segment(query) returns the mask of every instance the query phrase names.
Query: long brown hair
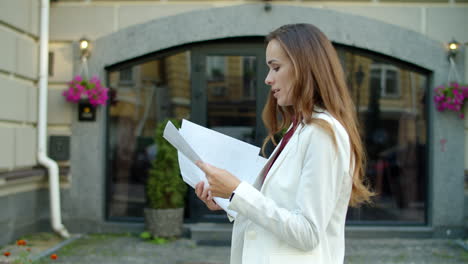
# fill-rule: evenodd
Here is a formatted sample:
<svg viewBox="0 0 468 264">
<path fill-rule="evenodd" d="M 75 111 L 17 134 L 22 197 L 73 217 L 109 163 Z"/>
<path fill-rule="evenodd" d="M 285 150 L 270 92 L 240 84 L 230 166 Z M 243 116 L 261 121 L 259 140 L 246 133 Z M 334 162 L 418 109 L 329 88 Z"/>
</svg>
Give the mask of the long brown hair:
<svg viewBox="0 0 468 264">
<path fill-rule="evenodd" d="M 263 150 L 270 140 L 275 144 L 274 135 L 291 125 L 291 119 L 302 120 L 307 124 L 314 123 L 324 128 L 330 135 L 335 143 L 333 131 L 330 125 L 325 121 L 312 116 L 315 105 L 326 110 L 341 123 L 349 135 L 352 157 L 350 167 L 354 169 L 352 191 L 350 202 L 350 206 L 357 206 L 364 202 L 369 202 L 374 193 L 370 191 L 365 179 L 366 156 L 362 141 L 360 136 L 355 108 L 347 87 L 343 70 L 336 52 L 332 44 L 324 34 L 315 26 L 308 24 L 292 24 L 282 26 L 269 34 L 266 38 L 267 43 L 273 40 L 277 40 L 293 64 L 294 72 L 294 80 L 292 91 L 293 106 L 279 107 L 273 95 L 269 93 L 267 101 L 263 111 L 262 117 L 269 134 L 263 143 Z"/>
</svg>

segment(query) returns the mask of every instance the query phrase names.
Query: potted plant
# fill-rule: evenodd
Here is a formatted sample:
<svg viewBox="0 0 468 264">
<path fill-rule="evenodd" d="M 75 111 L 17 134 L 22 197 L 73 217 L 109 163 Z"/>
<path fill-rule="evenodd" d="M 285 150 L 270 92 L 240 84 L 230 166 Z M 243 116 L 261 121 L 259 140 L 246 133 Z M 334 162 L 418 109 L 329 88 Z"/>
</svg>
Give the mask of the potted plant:
<svg viewBox="0 0 468 264">
<path fill-rule="evenodd" d="M 96 117 L 96 106 L 103 105 L 107 104 L 109 89 L 103 86 L 97 76 L 95 76 L 88 80 L 79 75 L 77 75 L 68 83 L 68 87 L 62 94 L 68 102 L 74 103 L 78 103 L 78 120 L 83 121 L 95 121 Z"/>
<path fill-rule="evenodd" d="M 436 109 L 440 112 L 447 110 L 453 111 L 457 113 L 462 120 L 464 117 L 463 107 L 465 102 L 468 98 L 468 85 L 462 85 L 458 83 L 454 82 L 447 85 L 442 85 L 435 88 L 434 93 L 435 91 L 434 100 Z"/>
<path fill-rule="evenodd" d="M 177 150 L 170 145 L 163 137 L 163 132 L 166 125 L 169 120 L 158 123 L 154 140 L 156 145 L 157 151 L 155 159 L 152 164 L 146 186 L 146 191 L 148 206 L 145 210 L 145 221 L 146 229 L 155 237 L 173 237 L 182 235 L 182 229 L 185 198 L 187 187 L 181 176 L 178 163 Z M 180 122 L 176 120 L 170 120 L 171 122 L 180 127 Z"/>
<path fill-rule="evenodd" d="M 65 97 L 68 102 L 77 103 L 83 100 L 87 100 L 93 107 L 100 105 L 106 105 L 108 98 L 108 93 L 109 89 L 103 86 L 97 76 L 93 76 L 90 80 L 88 80 L 79 75 L 77 75 L 68 84 L 68 89 L 63 92 L 63 96 Z"/>
</svg>

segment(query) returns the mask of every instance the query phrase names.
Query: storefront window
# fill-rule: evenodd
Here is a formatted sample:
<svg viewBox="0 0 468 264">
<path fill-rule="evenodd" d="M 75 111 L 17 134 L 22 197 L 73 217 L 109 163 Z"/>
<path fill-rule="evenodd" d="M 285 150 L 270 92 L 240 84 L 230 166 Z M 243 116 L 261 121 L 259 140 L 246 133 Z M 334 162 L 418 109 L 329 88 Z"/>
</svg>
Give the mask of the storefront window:
<svg viewBox="0 0 468 264">
<path fill-rule="evenodd" d="M 255 90 L 256 88 L 256 56 L 206 56 L 207 68 L 206 82 L 207 96 L 207 127 L 225 134 L 252 144 L 255 142 L 256 112 Z M 216 72 L 216 79 L 208 73 Z M 224 62 L 217 65 L 209 62 Z"/>
<path fill-rule="evenodd" d="M 243 50 L 236 55 L 225 49 L 217 53 L 210 49 L 198 49 L 194 46 L 190 50 L 152 59 L 145 58 L 143 62 L 120 67 L 115 66 L 108 71 L 109 86 L 116 91 L 115 102 L 109 107 L 108 128 L 108 207 L 107 212 L 110 219 L 125 218 L 142 219 L 145 202 L 145 184 L 151 164 L 157 152 L 153 139 L 157 123 L 167 118 L 190 119 L 212 129 L 253 144 L 261 142 L 264 135 L 258 132 L 263 129 L 260 118 L 265 95 L 268 88 L 263 83 L 264 76 L 256 75 L 260 72 L 267 72 L 263 57 L 264 45 L 261 41 L 254 52 Z M 426 96 L 429 74 L 426 70 L 372 53 L 343 46 L 336 47 L 346 75 L 346 80 L 358 113 L 361 135 L 368 156 L 366 174 L 373 189 L 377 194 L 373 205 L 348 209 L 347 224 L 425 224 L 427 220 L 427 137 Z M 197 216 L 208 214 L 203 204 L 193 197 L 188 199 L 188 214 L 193 221 L 209 221 L 213 218 Z"/>
<path fill-rule="evenodd" d="M 355 209 L 350 209 L 348 213 L 348 223 L 357 223 L 362 224 L 369 223 L 422 224 L 426 223 L 427 194 L 426 190 L 427 186 L 426 160 L 427 150 L 427 121 L 425 113 L 425 105 L 428 75 L 420 69 L 410 67 L 398 62 L 393 62 L 359 52 L 340 47 L 338 51 L 345 70 L 347 81 L 358 112 L 361 129 L 361 135 L 366 148 L 368 161 L 366 173 L 372 187 L 377 194 L 374 205 Z"/>
</svg>

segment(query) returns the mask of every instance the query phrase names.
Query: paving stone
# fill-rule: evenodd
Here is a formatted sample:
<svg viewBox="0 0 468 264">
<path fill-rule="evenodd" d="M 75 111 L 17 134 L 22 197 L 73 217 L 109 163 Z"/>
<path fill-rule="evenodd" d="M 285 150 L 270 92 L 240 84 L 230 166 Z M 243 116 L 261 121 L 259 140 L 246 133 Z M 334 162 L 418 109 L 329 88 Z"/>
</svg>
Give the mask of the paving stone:
<svg viewBox="0 0 468 264">
<path fill-rule="evenodd" d="M 199 245 L 194 241 L 187 239 L 181 239 L 161 245 L 151 243 L 134 236 L 122 236 L 90 235 L 77 240 L 57 251 L 59 259 L 54 261 L 46 259 L 41 260 L 40 264 L 50 263 L 59 264 L 85 264 L 89 263 L 116 264 L 130 263 L 135 264 L 151 263 L 166 264 L 229 264 L 230 247 L 223 245 Z M 455 240 L 433 239 L 347 239 L 345 264 L 433 264 L 468 263 L 468 253 Z"/>
</svg>

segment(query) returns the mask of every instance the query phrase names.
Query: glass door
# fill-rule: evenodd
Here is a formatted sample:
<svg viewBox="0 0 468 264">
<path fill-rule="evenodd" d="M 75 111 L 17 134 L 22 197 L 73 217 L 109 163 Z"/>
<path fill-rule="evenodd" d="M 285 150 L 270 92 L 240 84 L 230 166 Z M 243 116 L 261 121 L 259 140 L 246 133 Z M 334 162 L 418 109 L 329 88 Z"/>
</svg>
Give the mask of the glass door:
<svg viewBox="0 0 468 264">
<path fill-rule="evenodd" d="M 265 136 L 265 130 L 261 119 L 261 115 L 268 91 L 264 81 L 266 74 L 265 51 L 263 42 L 258 44 L 208 44 L 192 49 L 192 121 L 208 128 L 260 147 Z M 190 219 L 199 222 L 223 222 L 227 220 L 224 212 L 212 212 L 206 209 L 204 204 L 198 200 L 192 189 L 189 198 L 191 215 Z"/>
<path fill-rule="evenodd" d="M 167 53 L 159 54 L 123 67 L 118 65 L 108 70 L 108 84 L 112 89 L 107 122 L 107 195 L 106 211 L 108 219 L 115 221 L 142 221 L 144 209 L 147 204 L 146 189 L 148 179 L 151 170 L 155 169 L 153 163 L 159 148 L 154 140 L 157 124 L 168 118 L 185 119 L 190 118 L 191 93 L 190 78 L 190 50 L 182 49 Z"/>
</svg>

